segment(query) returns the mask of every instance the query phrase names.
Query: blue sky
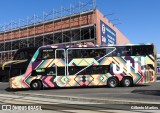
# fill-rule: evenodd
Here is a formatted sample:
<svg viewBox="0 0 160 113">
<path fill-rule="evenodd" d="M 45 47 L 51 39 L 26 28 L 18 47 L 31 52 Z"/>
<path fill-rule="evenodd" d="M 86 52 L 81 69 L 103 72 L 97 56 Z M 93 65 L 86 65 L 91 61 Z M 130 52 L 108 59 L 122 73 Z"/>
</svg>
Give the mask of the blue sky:
<svg viewBox="0 0 160 113">
<path fill-rule="evenodd" d="M 115 14 L 107 17 L 110 20 L 116 19 L 120 19 L 120 21 L 113 21 L 112 23 L 116 24 L 121 22 L 122 24 L 117 25 L 118 29 L 132 42 L 130 43 L 153 43 L 156 45 L 158 53 L 160 53 L 160 12 L 159 14 L 160 8 L 160 0 L 97 0 L 97 7 L 103 14 L 107 15 L 113 13 Z M 70 3 L 75 4 L 79 1 L 77 0 L 1 0 L 0 3 L 0 25 L 16 20 L 20 19 L 24 19 L 35 14 L 40 15 L 45 11 L 46 12 L 50 11 L 54 8 L 55 9 L 60 9 L 60 7 L 69 7 Z M 87 1 L 91 1 L 89 0 L 78 0 L 82 2 Z"/>
</svg>

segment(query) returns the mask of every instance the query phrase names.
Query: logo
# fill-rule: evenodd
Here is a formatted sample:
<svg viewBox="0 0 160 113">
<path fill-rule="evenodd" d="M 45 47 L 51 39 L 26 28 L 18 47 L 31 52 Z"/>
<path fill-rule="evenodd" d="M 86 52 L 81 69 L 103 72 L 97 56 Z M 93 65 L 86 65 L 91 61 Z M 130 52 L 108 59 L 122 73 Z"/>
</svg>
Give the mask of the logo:
<svg viewBox="0 0 160 113">
<path fill-rule="evenodd" d="M 106 44 L 106 39 L 103 35 L 102 37 L 102 42 L 105 42 Z"/>
<path fill-rule="evenodd" d="M 12 110 L 11 105 L 2 105 L 2 110 Z"/>
<path fill-rule="evenodd" d="M 117 70 L 117 68 L 116 64 L 113 64 L 113 71 L 115 74 L 119 74 L 123 73 L 123 71 L 124 65 L 122 64 L 119 65 L 119 70 Z M 131 71 L 131 67 L 133 67 L 132 62 L 131 64 L 130 60 L 125 61 L 127 62 L 125 68 L 126 66 L 127 72 L 128 73 L 132 72 Z M 136 57 L 134 60 L 134 67 L 135 73 L 138 73 L 138 60 Z M 144 69 L 145 61 L 144 57 L 141 57 L 141 68 L 142 70 L 140 71 L 145 72 L 145 67 Z"/>
<path fill-rule="evenodd" d="M 105 26 L 106 25 L 102 24 L 102 33 L 105 34 Z"/>
</svg>

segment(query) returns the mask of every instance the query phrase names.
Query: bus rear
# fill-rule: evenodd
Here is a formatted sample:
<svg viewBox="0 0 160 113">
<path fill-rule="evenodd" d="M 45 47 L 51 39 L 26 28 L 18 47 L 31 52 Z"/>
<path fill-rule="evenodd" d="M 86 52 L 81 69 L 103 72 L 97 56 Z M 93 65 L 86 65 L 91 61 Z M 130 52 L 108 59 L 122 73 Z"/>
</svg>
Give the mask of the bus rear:
<svg viewBox="0 0 160 113">
<path fill-rule="evenodd" d="M 117 55 L 119 50 L 121 54 L 119 58 L 122 60 L 119 62 L 123 64 L 124 60 L 123 62 L 124 59 L 126 63 L 125 64 L 126 66 L 121 74 L 125 75 L 119 79 L 121 82 L 123 86 L 127 86 L 128 82 L 130 82 L 127 78 L 133 79 L 132 80 L 134 85 L 135 84 L 142 84 L 155 82 L 157 77 L 156 72 L 157 64 L 156 53 L 156 49 L 154 45 L 152 44 L 148 44 L 144 45 L 133 45 L 117 47 L 117 51 L 116 49 Z M 120 75 L 114 74 L 118 76 Z"/>
</svg>

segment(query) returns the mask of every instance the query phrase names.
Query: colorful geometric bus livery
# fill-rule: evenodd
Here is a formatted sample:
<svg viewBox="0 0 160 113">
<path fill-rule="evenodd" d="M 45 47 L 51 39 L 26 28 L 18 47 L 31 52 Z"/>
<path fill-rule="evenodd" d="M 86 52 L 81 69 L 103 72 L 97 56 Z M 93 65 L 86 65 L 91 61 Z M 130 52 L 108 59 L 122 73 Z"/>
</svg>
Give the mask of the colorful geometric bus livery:
<svg viewBox="0 0 160 113">
<path fill-rule="evenodd" d="M 64 48 L 64 47 L 49 46 L 45 46 L 40 48 L 39 48 L 34 55 L 28 66 L 25 73 L 19 76 L 15 75 L 10 79 L 10 88 L 30 88 L 31 83 L 36 80 L 40 80 L 43 85 L 43 87 L 75 87 L 100 86 L 107 85 L 107 83 L 108 79 L 112 77 L 116 77 L 119 82 L 123 80 L 123 78 L 127 76 L 132 78 L 133 84 L 141 84 L 146 83 L 153 82 L 156 80 L 155 69 L 155 61 L 154 54 L 145 55 L 139 56 L 112 56 L 111 54 L 116 51 L 115 47 L 108 46 L 98 47 L 95 46 L 94 48 L 102 48 L 104 49 L 111 48 L 113 49 L 101 57 L 97 58 L 69 58 L 69 47 Z M 55 51 L 51 52 L 56 55 L 53 58 L 37 60 L 40 55 L 41 50 L 50 50 L 48 49 L 52 49 Z M 64 57 L 63 55 L 62 59 L 57 57 L 58 52 L 63 52 Z M 85 47 L 75 47 L 76 51 L 81 48 L 86 49 L 86 45 Z"/>
</svg>

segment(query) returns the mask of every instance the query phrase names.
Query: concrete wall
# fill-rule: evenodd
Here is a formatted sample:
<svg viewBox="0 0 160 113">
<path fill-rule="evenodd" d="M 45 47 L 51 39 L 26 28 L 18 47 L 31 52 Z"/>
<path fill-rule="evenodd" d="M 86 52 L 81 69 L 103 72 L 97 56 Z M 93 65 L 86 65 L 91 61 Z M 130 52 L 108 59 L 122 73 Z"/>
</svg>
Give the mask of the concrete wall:
<svg viewBox="0 0 160 113">
<path fill-rule="evenodd" d="M 105 23 L 112 29 L 116 32 L 117 44 L 127 44 L 131 42 L 125 37 L 127 36 L 125 36 L 114 26 L 113 25 L 113 24 L 109 22 L 109 20 L 105 17 L 104 16 L 97 8 L 96 10 L 96 21 L 97 19 L 96 23 L 96 27 L 97 31 L 96 30 L 97 37 L 96 35 L 97 39 L 97 43 L 100 44 L 101 44 L 101 33 L 100 35 L 101 31 L 100 24 L 100 20 L 101 20 Z"/>
</svg>

